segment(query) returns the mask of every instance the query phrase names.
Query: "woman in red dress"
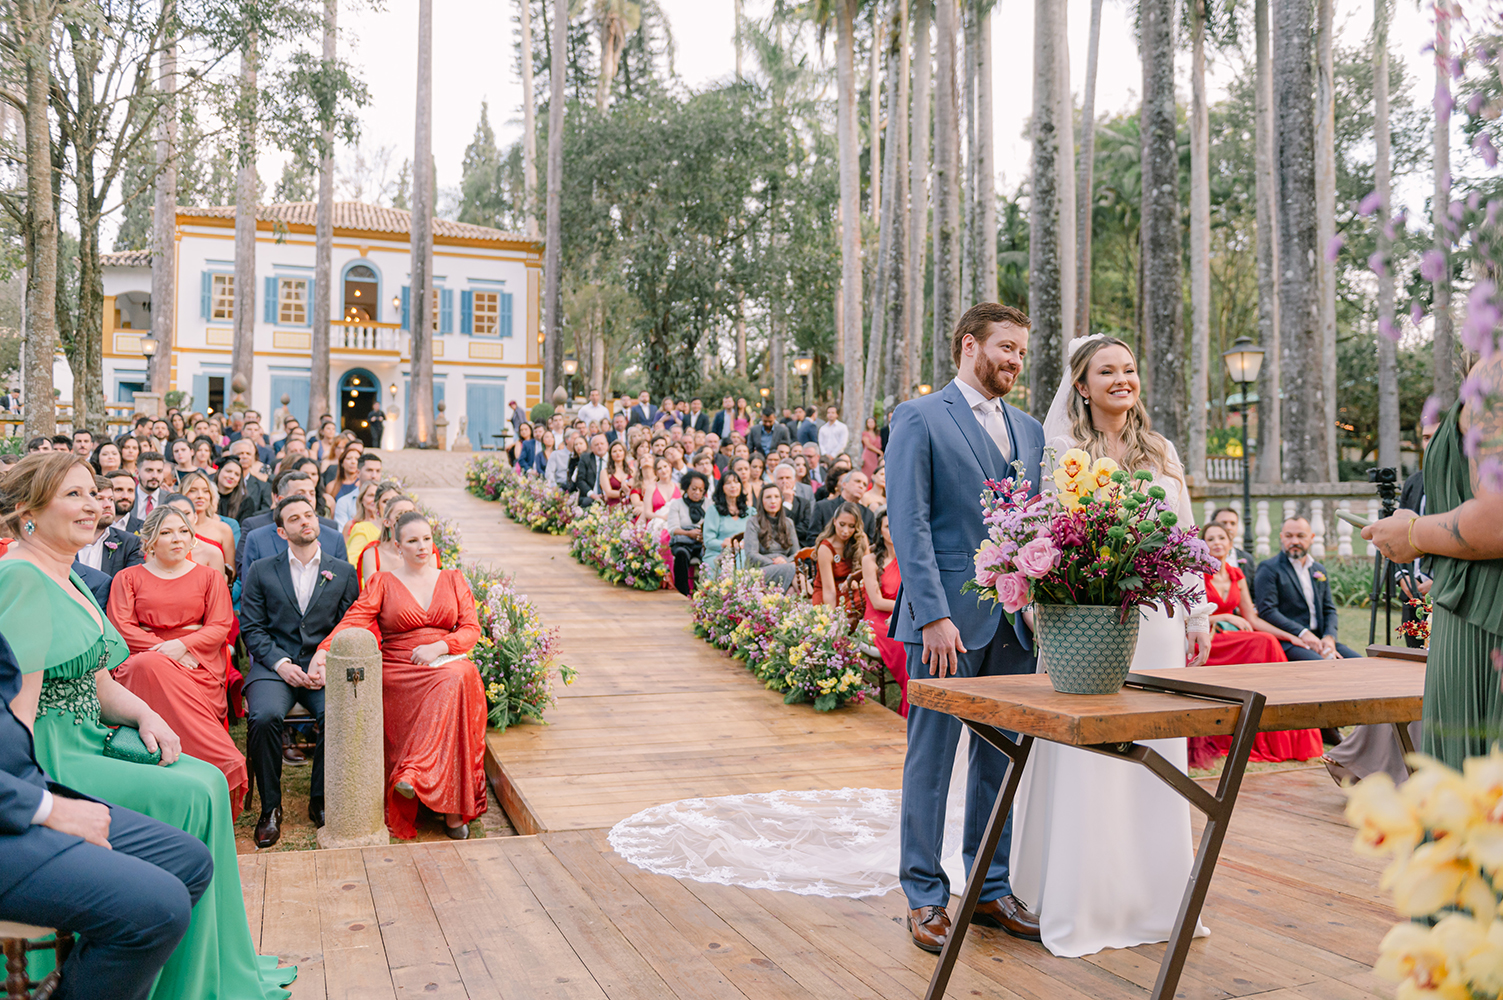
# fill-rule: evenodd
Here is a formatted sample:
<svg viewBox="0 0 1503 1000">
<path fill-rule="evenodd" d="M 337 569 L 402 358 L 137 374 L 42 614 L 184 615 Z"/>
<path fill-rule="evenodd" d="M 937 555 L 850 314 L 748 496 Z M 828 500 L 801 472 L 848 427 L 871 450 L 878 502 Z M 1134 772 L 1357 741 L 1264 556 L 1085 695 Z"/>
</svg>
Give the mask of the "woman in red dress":
<svg viewBox="0 0 1503 1000">
<path fill-rule="evenodd" d="M 225 578 L 217 571 L 188 559 L 196 538 L 187 516 L 172 505 L 163 505 L 146 518 L 141 533 L 145 563 L 117 572 L 111 587 L 107 613 L 133 654 L 113 671 L 117 680 L 153 708 L 181 738 L 184 752 L 217 766 L 226 775 L 233 814 L 239 814 L 249 783 L 246 762 L 227 731 L 226 642 L 235 622 Z"/>
<path fill-rule="evenodd" d="M 861 565 L 868 549 L 858 506 L 849 502 L 841 505 L 817 538 L 815 546 L 816 571 L 813 578 L 810 602 L 816 605 L 823 603 L 834 609 L 840 604 L 840 589 L 855 568 Z"/>
<path fill-rule="evenodd" d="M 877 426 L 876 418 L 868 416 L 861 435 L 862 449 L 862 470 L 870 480 L 877 467 L 882 463 L 883 455 L 881 436 Z"/>
<path fill-rule="evenodd" d="M 435 568 L 431 526 L 421 514 L 413 510 L 398 517 L 394 531 L 399 558 L 371 576 L 359 598 L 321 648 L 327 650 L 334 635 L 347 628 L 366 628 L 376 635 L 382 651 L 387 826 L 394 837 L 414 838 L 419 804 L 444 817 L 447 834 L 454 839 L 467 839 L 469 823 L 486 810 L 483 759 L 487 706 L 479 672 L 468 656 L 481 636 L 473 594 L 461 572 Z"/>
<path fill-rule="evenodd" d="M 1215 574 L 1206 574 L 1207 599 L 1215 605 L 1211 618 L 1214 631 L 1208 665 L 1229 665 L 1288 661 L 1279 642 L 1286 641 L 1300 643 L 1299 639 L 1265 621 L 1257 614 L 1244 574 L 1225 560 L 1232 550 L 1232 540 L 1225 528 L 1213 522 L 1203 530 L 1203 537 L 1220 568 Z M 1314 759 L 1324 753 L 1319 729 L 1259 733 L 1249 759 L 1262 762 Z M 1224 756 L 1230 749 L 1230 735 L 1190 740 L 1190 763 L 1192 767 L 1205 767 L 1217 756 Z"/>
<path fill-rule="evenodd" d="M 886 510 L 878 514 L 878 538 L 862 560 L 863 572 L 862 580 L 866 594 L 866 610 L 863 616 L 873 629 L 876 644 L 885 666 L 899 684 L 901 695 L 898 712 L 905 719 L 908 715 L 906 654 L 903 643 L 888 637 L 890 619 L 901 582 L 901 576 L 892 543 Z"/>
</svg>

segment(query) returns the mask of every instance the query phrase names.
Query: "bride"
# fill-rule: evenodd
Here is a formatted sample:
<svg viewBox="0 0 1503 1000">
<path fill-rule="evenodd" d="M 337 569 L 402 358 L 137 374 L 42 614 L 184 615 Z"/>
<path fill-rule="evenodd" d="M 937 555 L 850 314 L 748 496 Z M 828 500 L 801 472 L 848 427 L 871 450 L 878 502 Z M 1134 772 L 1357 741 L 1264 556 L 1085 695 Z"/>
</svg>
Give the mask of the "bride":
<svg viewBox="0 0 1503 1000">
<path fill-rule="evenodd" d="M 1040 916 L 1042 942 L 1056 956 L 1069 957 L 1169 940 L 1193 862 L 1189 804 L 1142 765 L 1040 740 L 1035 743 L 1015 804 L 1011 865 L 1015 890 Z M 1126 471 L 1148 470 L 1167 493 L 1165 503 L 1186 524 L 1194 523 L 1181 464 L 1172 444 L 1151 429 L 1132 350 L 1117 338 L 1096 335 L 1071 342 L 1069 370 L 1044 423 L 1046 446 L 1059 454 L 1073 447 L 1113 459 Z M 1206 613 L 1172 619 L 1155 607 L 1143 609 L 1134 670 L 1164 669 L 1205 663 L 1211 640 Z M 1187 768 L 1186 739 L 1144 741 L 1180 771 Z"/>
</svg>

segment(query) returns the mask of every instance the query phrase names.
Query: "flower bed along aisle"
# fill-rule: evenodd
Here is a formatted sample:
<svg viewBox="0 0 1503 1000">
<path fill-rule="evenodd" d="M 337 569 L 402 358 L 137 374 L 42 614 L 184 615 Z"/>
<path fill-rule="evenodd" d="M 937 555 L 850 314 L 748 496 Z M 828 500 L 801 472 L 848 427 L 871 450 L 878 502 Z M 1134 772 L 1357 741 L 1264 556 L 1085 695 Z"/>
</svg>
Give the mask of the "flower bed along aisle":
<svg viewBox="0 0 1503 1000">
<path fill-rule="evenodd" d="M 535 473 L 518 474 L 509 467 L 504 459 L 493 456 L 482 455 L 472 459 L 466 473 L 466 488 L 470 492 L 485 499 L 498 501 L 509 518 L 536 531 L 559 535 L 565 534 L 575 515 L 572 496 Z"/>
<path fill-rule="evenodd" d="M 474 594 L 482 635 L 472 654 L 484 685 L 489 711 L 489 725 L 501 730 L 524 720 L 544 722 L 543 711 L 555 703 L 549 675 L 557 657 L 558 629 L 545 627 L 533 603 L 515 592 L 508 578 L 485 569 L 471 568 L 465 570 Z M 572 682 L 578 671 L 559 663 L 557 673 L 566 685 Z"/>
<path fill-rule="evenodd" d="M 629 507 L 597 504 L 571 523 L 569 529 L 573 537 L 571 552 L 576 560 L 595 569 L 608 582 L 648 591 L 660 590 L 667 585 L 668 570 L 666 532 L 639 522 Z"/>
</svg>

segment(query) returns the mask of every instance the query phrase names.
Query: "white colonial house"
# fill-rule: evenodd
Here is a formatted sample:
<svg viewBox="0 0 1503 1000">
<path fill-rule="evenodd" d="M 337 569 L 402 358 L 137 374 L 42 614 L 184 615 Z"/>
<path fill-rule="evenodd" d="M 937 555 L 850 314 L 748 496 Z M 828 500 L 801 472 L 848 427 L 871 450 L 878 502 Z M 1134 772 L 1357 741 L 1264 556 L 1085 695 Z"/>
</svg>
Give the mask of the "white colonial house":
<svg viewBox="0 0 1503 1000">
<path fill-rule="evenodd" d="M 458 437 L 462 417 L 473 447 L 494 447 L 513 399 L 529 409 L 540 398 L 539 315 L 542 244 L 519 235 L 441 219 L 433 224 L 434 314 L 434 401 L 444 401 L 448 445 Z M 336 422 L 369 438 L 367 415 L 378 406 L 388 415 L 382 448 L 400 447 L 405 435 L 410 374 L 410 212 L 345 201 L 334 206 L 329 392 Z M 313 431 L 308 412 L 311 332 L 315 255 L 313 202 L 263 206 L 257 213 L 254 367 L 246 404 L 270 419 L 285 394 L 292 414 Z M 183 208 L 177 210 L 175 331 L 172 343 L 172 387 L 192 396 L 184 409 L 221 413 L 234 395 L 229 383 L 234 312 L 233 207 Z M 104 389 L 110 402 L 130 403 L 147 381 L 141 339 L 150 328 L 150 253 L 137 251 L 104 255 Z"/>
</svg>

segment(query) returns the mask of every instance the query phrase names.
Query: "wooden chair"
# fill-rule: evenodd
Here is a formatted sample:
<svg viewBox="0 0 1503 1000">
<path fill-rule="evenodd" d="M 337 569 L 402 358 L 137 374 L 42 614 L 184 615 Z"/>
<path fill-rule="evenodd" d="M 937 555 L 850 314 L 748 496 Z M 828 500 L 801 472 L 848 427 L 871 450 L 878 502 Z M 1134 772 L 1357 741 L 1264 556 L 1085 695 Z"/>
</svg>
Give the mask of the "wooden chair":
<svg viewBox="0 0 1503 1000">
<path fill-rule="evenodd" d="M 812 584 L 817 568 L 814 546 L 798 550 L 794 555 L 795 573 L 794 590 L 806 599 L 812 595 Z"/>
<path fill-rule="evenodd" d="M 717 569 L 724 575 L 726 565 L 730 567 L 733 573 L 737 568 L 744 542 L 744 532 L 729 537 L 723 544 L 720 556 L 717 562 Z"/>
<path fill-rule="evenodd" d="M 60 969 L 73 948 L 74 935 L 70 932 L 0 920 L 0 950 L 4 954 L 6 970 L 5 989 L 6 1000 L 49 1000 L 60 984 Z M 27 974 L 27 953 L 52 948 L 56 954 L 56 968 L 39 982 L 30 980 Z M 55 935 L 54 940 L 39 940 Z"/>
</svg>

